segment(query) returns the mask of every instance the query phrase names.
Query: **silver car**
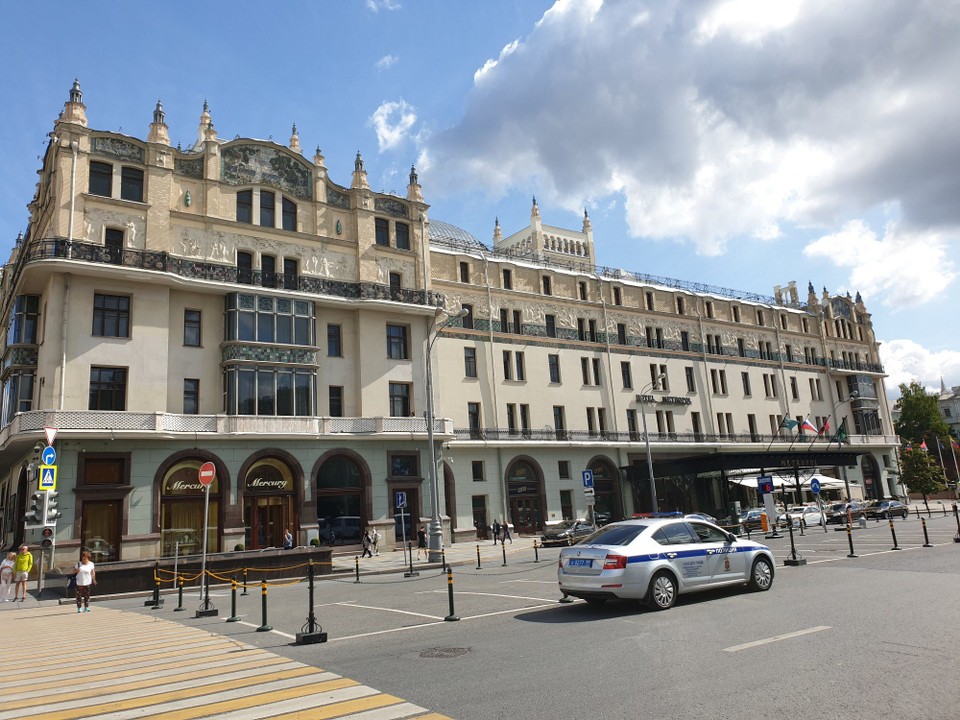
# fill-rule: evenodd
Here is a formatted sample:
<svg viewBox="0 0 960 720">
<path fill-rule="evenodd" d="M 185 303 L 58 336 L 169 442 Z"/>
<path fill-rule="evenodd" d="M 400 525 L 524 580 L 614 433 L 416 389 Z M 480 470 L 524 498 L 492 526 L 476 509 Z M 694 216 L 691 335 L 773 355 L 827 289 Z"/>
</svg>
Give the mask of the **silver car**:
<svg viewBox="0 0 960 720">
<path fill-rule="evenodd" d="M 560 554 L 558 570 L 559 588 L 563 595 L 581 598 L 596 605 L 615 598 L 640 599 L 659 611 L 673 606 L 679 594 L 730 585 L 745 584 L 753 591 L 767 591 L 773 584 L 775 562 L 772 552 L 764 545 L 738 537 L 708 522 L 678 518 L 674 519 L 636 519 L 607 525 L 575 546 L 563 549 Z"/>
</svg>

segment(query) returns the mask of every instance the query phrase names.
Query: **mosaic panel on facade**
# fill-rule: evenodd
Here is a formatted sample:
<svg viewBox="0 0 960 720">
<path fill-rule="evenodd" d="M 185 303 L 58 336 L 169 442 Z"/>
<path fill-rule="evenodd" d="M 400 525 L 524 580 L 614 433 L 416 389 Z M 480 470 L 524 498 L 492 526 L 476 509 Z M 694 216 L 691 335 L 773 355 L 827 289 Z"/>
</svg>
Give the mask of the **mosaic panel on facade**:
<svg viewBox="0 0 960 720">
<path fill-rule="evenodd" d="M 311 173 L 307 168 L 279 149 L 257 145 L 233 145 L 222 148 L 222 163 L 221 180 L 225 183 L 232 185 L 265 184 L 274 186 L 289 194 L 305 200 L 311 199 Z"/>
<path fill-rule="evenodd" d="M 93 137 L 92 152 L 99 155 L 103 155 L 123 160 L 144 164 L 144 152 L 143 148 L 130 142 L 118 138 L 108 137 Z"/>
<path fill-rule="evenodd" d="M 182 158 L 174 158 L 174 173 L 196 179 L 202 179 L 203 175 L 203 158 L 190 159 Z"/>
<path fill-rule="evenodd" d="M 224 363 L 243 361 L 259 362 L 281 364 L 315 365 L 317 361 L 317 352 L 309 349 L 288 347 L 271 347 L 238 343 L 231 343 L 222 348 L 221 358 Z"/>
</svg>

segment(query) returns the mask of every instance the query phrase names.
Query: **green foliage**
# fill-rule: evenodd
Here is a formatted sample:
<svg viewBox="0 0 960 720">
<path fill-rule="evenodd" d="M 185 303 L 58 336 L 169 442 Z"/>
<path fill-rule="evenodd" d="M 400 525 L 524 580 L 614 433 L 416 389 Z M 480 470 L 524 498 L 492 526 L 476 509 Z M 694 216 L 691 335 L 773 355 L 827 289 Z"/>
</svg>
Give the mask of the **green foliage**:
<svg viewBox="0 0 960 720">
<path fill-rule="evenodd" d="M 312 538 L 310 541 L 310 545 L 313 547 L 318 547 L 322 544 L 318 538 Z"/>
<path fill-rule="evenodd" d="M 234 551 L 243 551 L 245 546 L 241 543 L 239 543 L 234 546 Z"/>
<path fill-rule="evenodd" d="M 924 387 L 918 381 L 913 381 L 908 385 L 903 383 L 899 385 L 901 396 L 894 405 L 901 415 L 895 424 L 896 433 L 903 439 L 918 444 L 926 439 L 928 446 L 935 447 L 934 438 L 939 438 L 946 446 L 949 442 L 949 428 L 943 420 L 940 414 L 937 395 L 928 394 Z"/>
<path fill-rule="evenodd" d="M 902 482 L 910 492 L 921 494 L 926 502 L 928 495 L 940 492 L 946 489 L 945 478 L 943 471 L 931 454 L 918 448 L 901 450 L 900 456 L 901 460 Z"/>
</svg>

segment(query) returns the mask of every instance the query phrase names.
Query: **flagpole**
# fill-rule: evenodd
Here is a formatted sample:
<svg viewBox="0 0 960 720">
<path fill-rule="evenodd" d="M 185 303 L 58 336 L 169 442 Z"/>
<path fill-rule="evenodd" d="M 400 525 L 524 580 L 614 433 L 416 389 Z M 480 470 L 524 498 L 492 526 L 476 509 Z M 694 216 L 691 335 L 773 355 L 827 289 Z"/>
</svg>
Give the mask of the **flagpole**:
<svg viewBox="0 0 960 720">
<path fill-rule="evenodd" d="M 940 442 L 939 437 L 935 436 L 935 440 L 937 444 L 938 454 L 941 466 L 941 468 L 945 468 L 945 467 L 942 455 L 942 447 Z"/>
</svg>

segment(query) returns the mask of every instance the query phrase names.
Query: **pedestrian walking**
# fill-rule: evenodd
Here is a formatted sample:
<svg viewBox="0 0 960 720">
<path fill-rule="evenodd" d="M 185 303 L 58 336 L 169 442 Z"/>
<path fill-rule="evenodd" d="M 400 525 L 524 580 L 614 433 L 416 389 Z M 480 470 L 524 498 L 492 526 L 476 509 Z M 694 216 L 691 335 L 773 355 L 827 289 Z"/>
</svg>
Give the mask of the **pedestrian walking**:
<svg viewBox="0 0 960 720">
<path fill-rule="evenodd" d="M 0 565 L 0 602 L 9 602 L 9 592 L 14 576 L 14 570 L 16 554 L 10 551 Z"/>
<path fill-rule="evenodd" d="M 510 544 L 512 544 L 512 539 L 509 528 L 509 523 L 505 521 L 502 527 L 502 542 L 510 541 Z"/>
<path fill-rule="evenodd" d="M 91 586 L 96 584 L 95 570 L 95 566 L 91 559 L 91 553 L 88 551 L 83 551 L 81 555 L 81 560 L 76 565 L 73 573 L 76 577 L 76 600 L 78 613 L 90 611 L 89 604 Z"/>
<path fill-rule="evenodd" d="M 496 544 L 499 540 L 501 527 L 498 519 L 496 519 L 492 527 L 493 533 L 493 543 Z"/>
<path fill-rule="evenodd" d="M 361 557 L 364 558 L 373 556 L 371 551 L 372 541 L 369 531 L 365 531 L 362 538 L 362 544 L 363 552 Z"/>
<path fill-rule="evenodd" d="M 283 545 L 284 549 L 293 549 L 293 536 L 288 527 L 285 531 Z"/>
<path fill-rule="evenodd" d="M 374 527 L 371 534 L 372 546 L 374 555 L 379 556 L 379 544 L 381 537 L 379 531 Z"/>
<path fill-rule="evenodd" d="M 15 584 L 14 593 L 15 597 L 13 601 L 17 601 L 18 595 L 21 602 L 25 601 L 26 593 L 26 585 L 28 578 L 33 566 L 33 557 L 26 544 L 20 546 L 19 551 L 15 559 L 14 572 L 14 578 Z"/>
<path fill-rule="evenodd" d="M 427 544 L 427 535 L 425 529 L 425 527 L 421 526 L 417 533 L 418 549 L 418 558 L 419 560 L 423 552 L 424 559 L 428 559 Z"/>
</svg>

